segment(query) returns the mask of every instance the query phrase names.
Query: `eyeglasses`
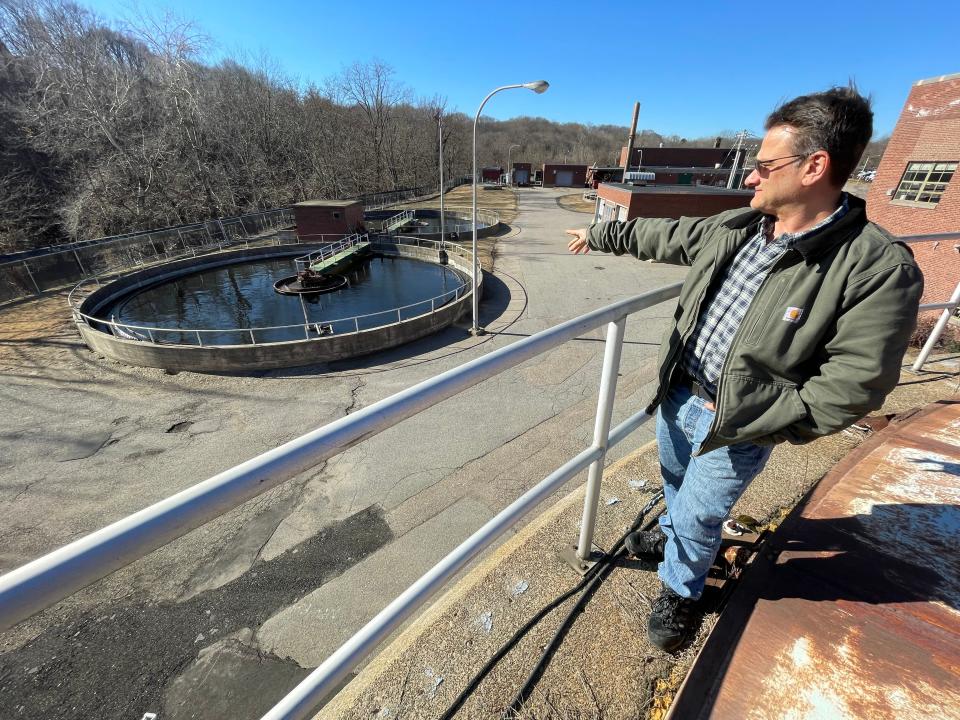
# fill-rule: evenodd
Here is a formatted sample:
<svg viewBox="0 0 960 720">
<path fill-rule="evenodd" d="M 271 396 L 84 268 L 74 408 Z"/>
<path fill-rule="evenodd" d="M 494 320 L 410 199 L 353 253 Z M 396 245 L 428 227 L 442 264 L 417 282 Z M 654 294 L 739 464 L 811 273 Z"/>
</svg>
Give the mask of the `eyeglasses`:
<svg viewBox="0 0 960 720">
<path fill-rule="evenodd" d="M 802 159 L 808 156 L 804 154 L 796 154 L 765 160 L 755 159 L 755 168 L 758 173 L 767 173 L 778 168 L 771 167 L 772 164 L 780 160 L 797 159 Z M 785 168 L 786 165 L 780 166 Z"/>
</svg>

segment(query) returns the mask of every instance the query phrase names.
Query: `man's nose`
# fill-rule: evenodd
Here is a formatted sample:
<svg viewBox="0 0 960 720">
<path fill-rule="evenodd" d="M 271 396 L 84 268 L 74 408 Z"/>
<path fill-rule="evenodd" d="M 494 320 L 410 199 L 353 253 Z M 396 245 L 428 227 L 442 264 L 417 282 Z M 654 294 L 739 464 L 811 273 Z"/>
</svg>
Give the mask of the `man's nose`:
<svg viewBox="0 0 960 720">
<path fill-rule="evenodd" d="M 760 181 L 760 176 L 755 168 L 748 176 L 744 182 L 744 185 L 749 188 L 754 188 L 758 185 Z"/>
</svg>

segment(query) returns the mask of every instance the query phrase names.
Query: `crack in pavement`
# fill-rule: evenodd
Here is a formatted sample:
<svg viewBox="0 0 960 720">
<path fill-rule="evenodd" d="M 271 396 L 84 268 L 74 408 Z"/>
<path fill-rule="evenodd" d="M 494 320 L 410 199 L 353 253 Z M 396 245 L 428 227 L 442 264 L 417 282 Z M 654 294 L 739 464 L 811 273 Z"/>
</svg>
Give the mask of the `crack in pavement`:
<svg viewBox="0 0 960 720">
<path fill-rule="evenodd" d="M 291 504 L 291 510 L 280 518 L 268 535 L 266 539 L 257 550 L 253 561 L 251 567 L 259 561 L 264 549 L 270 544 L 283 522 L 299 509 L 307 485 L 314 480 L 323 475 L 326 469 L 328 460 L 325 460 L 320 463 L 317 470 L 311 476 L 296 484 L 296 497 Z"/>
<path fill-rule="evenodd" d="M 344 411 L 344 415 L 348 415 L 357 408 L 359 399 L 358 396 L 359 391 L 365 387 L 365 382 L 362 377 L 357 376 L 357 383 L 351 390 L 351 402 Z"/>
</svg>

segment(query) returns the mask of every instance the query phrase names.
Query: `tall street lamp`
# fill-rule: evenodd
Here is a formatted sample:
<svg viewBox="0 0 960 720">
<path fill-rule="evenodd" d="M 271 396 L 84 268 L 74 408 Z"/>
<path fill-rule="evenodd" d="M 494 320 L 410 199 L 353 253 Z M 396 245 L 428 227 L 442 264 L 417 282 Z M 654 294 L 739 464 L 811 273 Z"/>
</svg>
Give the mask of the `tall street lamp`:
<svg viewBox="0 0 960 720">
<path fill-rule="evenodd" d="M 513 180 L 511 164 L 511 153 L 513 148 L 519 148 L 523 146 L 519 144 L 512 144 L 508 149 L 508 158 L 507 169 L 508 185 L 513 186 Z"/>
<path fill-rule="evenodd" d="M 440 190 L 440 248 L 442 252 L 445 248 L 444 186 L 443 173 L 443 139 L 442 116 L 442 111 L 438 109 L 436 117 L 438 123 L 439 141 L 439 168 Z"/>
<path fill-rule="evenodd" d="M 472 321 L 471 332 L 474 336 L 485 333 L 478 325 L 478 276 L 479 262 L 477 246 L 478 235 L 477 224 L 477 127 L 479 118 L 486 103 L 494 94 L 504 90 L 519 88 L 525 88 L 540 94 L 548 89 L 549 83 L 543 80 L 525 83 L 506 85 L 495 89 L 486 96 L 480 105 L 475 117 L 473 129 L 473 152 L 472 219 L 473 228 L 472 237 Z"/>
</svg>

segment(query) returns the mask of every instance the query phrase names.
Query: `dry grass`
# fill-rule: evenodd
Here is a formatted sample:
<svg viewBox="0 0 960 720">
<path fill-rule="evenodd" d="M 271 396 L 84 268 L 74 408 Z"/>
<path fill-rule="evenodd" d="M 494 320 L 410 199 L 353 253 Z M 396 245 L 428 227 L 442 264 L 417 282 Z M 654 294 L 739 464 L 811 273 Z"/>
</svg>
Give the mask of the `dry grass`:
<svg viewBox="0 0 960 720">
<path fill-rule="evenodd" d="M 595 200 L 583 200 L 582 191 L 577 192 L 564 195 L 557 199 L 557 204 L 563 209 L 574 212 L 592 214 L 595 212 Z"/>
<path fill-rule="evenodd" d="M 514 222 L 518 214 L 517 193 L 508 188 L 486 189 L 479 187 L 477 197 L 477 208 L 498 211 L 502 225 L 500 231 L 493 235 L 478 240 L 478 251 L 481 267 L 488 272 L 493 271 L 493 252 L 497 240 L 512 232 L 510 225 Z M 472 204 L 472 185 L 462 185 L 448 192 L 444 197 L 445 207 L 451 209 L 469 209 Z M 413 202 L 397 204 L 396 208 L 439 208 L 439 195 L 435 197 Z"/>
<path fill-rule="evenodd" d="M 501 221 L 507 224 L 514 222 L 518 213 L 517 194 L 509 188 L 486 189 L 482 186 L 478 188 L 477 201 L 478 209 L 488 209 L 497 211 L 500 215 Z M 470 208 L 472 203 L 471 185 L 462 185 L 445 194 L 444 200 L 445 207 L 453 209 L 458 208 Z M 439 208 L 439 195 L 424 200 L 397 204 L 397 208 Z"/>
</svg>

